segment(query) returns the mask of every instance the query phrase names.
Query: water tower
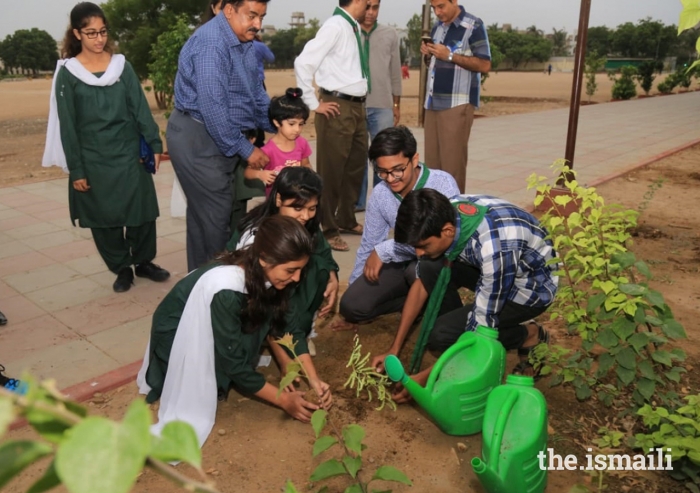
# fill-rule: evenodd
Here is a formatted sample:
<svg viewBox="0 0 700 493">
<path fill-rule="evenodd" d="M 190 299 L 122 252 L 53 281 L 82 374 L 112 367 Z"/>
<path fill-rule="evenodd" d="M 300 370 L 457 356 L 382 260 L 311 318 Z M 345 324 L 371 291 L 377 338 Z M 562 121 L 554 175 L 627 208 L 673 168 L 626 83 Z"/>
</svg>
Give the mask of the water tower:
<svg viewBox="0 0 700 493">
<path fill-rule="evenodd" d="M 291 17 L 291 22 L 288 24 L 293 28 L 305 28 L 306 24 L 304 12 L 292 12 Z"/>
</svg>

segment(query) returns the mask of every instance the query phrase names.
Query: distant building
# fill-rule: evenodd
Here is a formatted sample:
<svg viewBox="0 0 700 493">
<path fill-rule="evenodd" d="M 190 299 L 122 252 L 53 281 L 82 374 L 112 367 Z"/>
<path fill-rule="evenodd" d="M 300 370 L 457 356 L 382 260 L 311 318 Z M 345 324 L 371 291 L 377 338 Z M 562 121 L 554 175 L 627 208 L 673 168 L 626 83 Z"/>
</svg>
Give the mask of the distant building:
<svg viewBox="0 0 700 493">
<path fill-rule="evenodd" d="M 273 25 L 263 25 L 261 31 L 261 35 L 264 37 L 271 37 L 276 35 L 277 31 L 276 27 Z"/>
<path fill-rule="evenodd" d="M 292 12 L 291 17 L 291 21 L 289 24 L 291 28 L 305 28 L 306 26 L 305 16 L 304 12 Z"/>
</svg>

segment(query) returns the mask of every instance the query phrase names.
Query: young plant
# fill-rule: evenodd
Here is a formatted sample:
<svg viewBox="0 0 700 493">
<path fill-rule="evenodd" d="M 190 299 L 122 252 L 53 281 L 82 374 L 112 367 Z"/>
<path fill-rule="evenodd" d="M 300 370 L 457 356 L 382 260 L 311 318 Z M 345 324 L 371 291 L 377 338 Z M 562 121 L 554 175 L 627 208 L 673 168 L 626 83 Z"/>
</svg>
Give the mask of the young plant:
<svg viewBox="0 0 700 493">
<path fill-rule="evenodd" d="M 646 61 L 639 65 L 638 69 L 638 73 L 635 78 L 642 88 L 647 96 L 652 88 L 652 85 L 655 78 L 654 74 L 656 70 L 656 63 L 651 61 Z"/>
<path fill-rule="evenodd" d="M 685 485 L 691 492 L 697 493 L 700 489 L 700 394 L 685 397 L 686 404 L 670 411 L 663 407 L 653 408 L 647 404 L 637 411 L 637 415 L 642 417 L 643 423 L 646 428 L 647 433 L 637 433 L 631 440 L 631 445 L 636 448 L 640 448 L 647 452 L 653 449 L 671 449 L 672 470 L 668 473 L 675 479 L 681 481 L 687 481 Z"/>
<path fill-rule="evenodd" d="M 41 478 L 28 490 L 36 493 L 46 491 L 62 484 L 71 493 L 124 493 L 129 492 L 146 466 L 191 492 L 217 493 L 216 489 L 208 480 L 201 466 L 201 452 L 195 432 L 188 423 L 170 422 L 163 429 L 159 439 L 150 434 L 151 419 L 148 407 L 142 400 L 135 401 L 130 405 L 122 422 L 118 423 L 100 416 L 88 416 L 85 408 L 69 400 L 58 391 L 51 380 L 38 384 L 30 377 L 23 375 L 22 380 L 28 382 L 28 392 L 22 396 L 0 388 L 0 437 L 6 432 L 10 424 L 17 418 L 25 418 L 43 440 L 8 440 L 0 443 L 0 489 L 14 477 L 39 460 L 48 457 L 53 458 Z M 191 480 L 166 463 L 180 461 L 191 465 L 202 478 L 202 482 Z"/>
<path fill-rule="evenodd" d="M 598 55 L 596 51 L 592 51 L 585 59 L 585 71 L 584 71 L 586 79 L 586 93 L 588 96 L 588 101 L 590 104 L 592 96 L 597 92 L 596 74 L 605 67 L 606 58 Z"/>
<path fill-rule="evenodd" d="M 354 346 L 349 360 L 346 366 L 351 368 L 351 373 L 344 385 L 344 388 L 356 388 L 356 397 L 360 397 L 362 390 L 367 391 L 368 401 L 371 402 L 373 397 L 373 391 L 380 404 L 375 410 L 382 410 L 387 404 L 392 410 L 396 411 L 396 404 L 393 400 L 390 393 L 389 388 L 391 384 L 386 374 L 377 373 L 375 369 L 368 365 L 370 357 L 370 352 L 363 357 L 361 354 L 362 347 L 359 340 L 359 335 L 354 335 Z"/>
<path fill-rule="evenodd" d="M 654 197 L 657 191 L 663 186 L 664 180 L 663 178 L 659 178 L 653 182 L 648 186 L 648 190 L 644 194 L 642 202 L 639 204 L 638 211 L 640 215 L 647 209 L 651 201 Z"/>
<path fill-rule="evenodd" d="M 158 108 L 166 110 L 165 116 L 167 119 L 173 108 L 174 86 L 178 63 L 178 59 L 181 49 L 192 34 L 192 29 L 185 15 L 180 15 L 172 26 L 166 31 L 159 35 L 156 42 L 151 46 L 151 57 L 154 62 L 148 63 L 149 78 L 153 84 L 153 88 Z"/>
<path fill-rule="evenodd" d="M 672 341 L 686 338 L 685 330 L 675 319 L 662 294 L 650 288 L 647 281 L 653 276 L 646 263 L 637 259 L 627 248 L 631 236 L 630 231 L 637 223 L 638 212 L 615 205 L 607 205 L 594 188 L 582 187 L 575 179 L 564 182 L 571 195 L 550 196 L 552 186 L 546 183 L 546 178 L 531 175 L 528 188 L 537 188 L 536 206 L 549 196 L 554 206 L 539 219 L 549 233 L 558 254 L 555 273 L 560 277 L 560 285 L 552 308 L 551 319 L 562 318 L 571 334 L 577 334 L 581 339 L 581 349 L 569 355 L 561 350 L 544 345 L 534 352 L 533 357 L 546 373 L 554 373 L 551 385 L 569 383 L 574 386 L 578 400 L 589 399 L 595 390 L 598 399 L 606 405 L 612 405 L 614 400 L 625 405 L 631 398 L 637 407 L 651 401 L 674 402 L 678 397 L 674 389 L 685 370 L 682 366 L 686 356 L 682 349 L 669 347 Z M 554 163 L 556 176 L 576 176 L 563 159 Z M 578 205 L 578 210 L 567 217 L 562 213 L 571 200 Z"/>
<path fill-rule="evenodd" d="M 384 490 L 370 489 L 370 484 L 375 481 L 389 481 L 412 485 L 412 483 L 404 473 L 391 466 L 381 466 L 377 468 L 369 481 L 363 481 L 362 477 L 363 467 L 362 455 L 367 446 L 362 443 L 365 437 L 365 429 L 356 424 L 345 425 L 341 431 L 332 420 L 327 410 L 319 409 L 313 413 L 311 420 L 316 439 L 313 446 L 312 456 L 315 457 L 327 451 L 336 445 L 340 445 L 342 457 L 329 459 L 318 465 L 311 474 L 309 481 L 313 483 L 339 476 L 348 476 L 350 485 L 343 492 L 348 493 L 389 493 L 393 490 Z M 295 352 L 295 342 L 289 333 L 275 342 L 288 350 L 293 355 L 293 360 L 287 366 L 287 373 L 280 383 L 280 392 L 299 376 L 308 381 L 308 377 L 303 365 Z M 285 487 L 285 493 L 299 493 L 292 482 L 288 480 Z M 328 424 L 331 429 L 331 434 L 320 436 Z M 325 486 L 320 489 L 319 493 L 329 491 Z M 355 348 L 362 347 L 356 341 Z M 359 353 L 359 349 L 355 349 L 353 353 Z"/>
<path fill-rule="evenodd" d="M 634 83 L 634 78 L 637 74 L 637 69 L 632 66 L 623 66 L 620 70 L 619 78 L 613 71 L 608 73 L 610 80 L 614 81 L 612 89 L 612 97 L 616 100 L 628 100 L 636 96 L 636 87 Z"/>
</svg>

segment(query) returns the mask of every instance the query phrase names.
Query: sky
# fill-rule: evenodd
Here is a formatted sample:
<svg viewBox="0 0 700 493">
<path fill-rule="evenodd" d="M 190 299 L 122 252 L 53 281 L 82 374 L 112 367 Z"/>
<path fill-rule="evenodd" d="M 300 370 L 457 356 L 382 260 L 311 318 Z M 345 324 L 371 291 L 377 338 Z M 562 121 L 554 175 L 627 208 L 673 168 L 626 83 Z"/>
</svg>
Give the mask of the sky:
<svg viewBox="0 0 700 493">
<path fill-rule="evenodd" d="M 577 27 L 580 4 L 580 0 L 457 0 L 469 12 L 481 18 L 487 25 L 510 23 L 513 27 L 524 29 L 533 24 L 548 34 L 553 28 L 564 29 L 571 34 Z M 45 30 L 55 38 L 60 40 L 68 25 L 68 14 L 78 0 L 0 0 L 0 40 L 19 29 L 29 29 L 35 27 Z M 676 24 L 682 7 L 680 0 L 592 0 L 590 26 L 602 26 L 614 27 L 625 22 L 634 22 L 647 17 L 660 20 L 666 24 Z M 322 21 L 331 15 L 336 2 L 332 0 L 271 0 L 268 6 L 268 14 L 264 23 L 273 25 L 279 29 L 286 28 L 294 11 L 304 11 L 307 20 L 316 18 Z M 414 13 L 420 12 L 424 0 L 382 0 L 379 21 L 403 27 Z M 201 3 L 205 0 L 191 0 Z"/>
</svg>

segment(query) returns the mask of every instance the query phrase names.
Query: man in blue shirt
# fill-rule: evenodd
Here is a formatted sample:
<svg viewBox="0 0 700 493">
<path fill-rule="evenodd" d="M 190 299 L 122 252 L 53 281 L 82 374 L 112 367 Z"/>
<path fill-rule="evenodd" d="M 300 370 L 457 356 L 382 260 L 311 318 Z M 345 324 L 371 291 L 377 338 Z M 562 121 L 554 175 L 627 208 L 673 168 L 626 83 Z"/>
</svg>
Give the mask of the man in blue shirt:
<svg viewBox="0 0 700 493">
<path fill-rule="evenodd" d="M 223 0 L 220 14 L 199 28 L 187 42 L 180 53 L 175 86 L 175 109 L 169 119 L 166 136 L 172 163 L 187 200 L 187 258 L 189 271 L 206 263 L 222 250 L 230 236 L 229 226 L 232 204 L 231 179 L 238 160 L 246 160 L 251 167 L 263 168 L 270 159 L 246 138 L 243 132 L 259 128 L 275 132 L 268 118 L 269 99 L 258 73 L 258 58 L 252 42 L 266 14 L 268 0 Z"/>
<path fill-rule="evenodd" d="M 423 55 L 431 57 L 425 103 L 425 159 L 435 168 L 444 170 L 453 175 L 462 193 L 465 189 L 468 154 L 468 142 L 473 121 L 475 108 L 479 108 L 481 73 L 488 73 L 491 68 L 491 57 L 486 28 L 482 20 L 468 13 L 454 0 L 431 0 L 431 4 L 438 21 L 431 31 L 432 42 L 422 42 L 421 51 Z"/>
</svg>

